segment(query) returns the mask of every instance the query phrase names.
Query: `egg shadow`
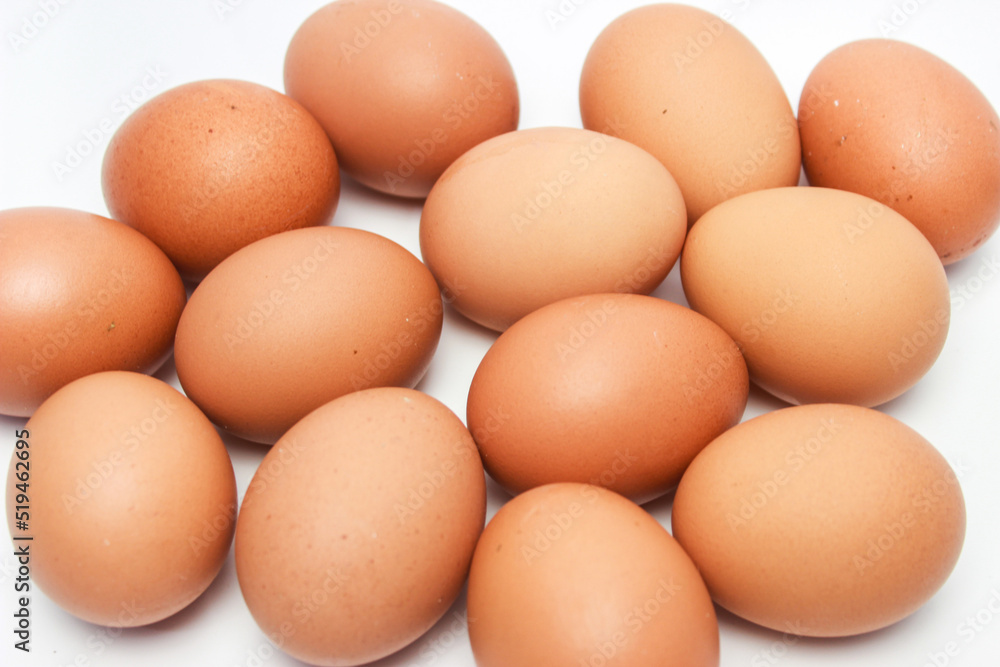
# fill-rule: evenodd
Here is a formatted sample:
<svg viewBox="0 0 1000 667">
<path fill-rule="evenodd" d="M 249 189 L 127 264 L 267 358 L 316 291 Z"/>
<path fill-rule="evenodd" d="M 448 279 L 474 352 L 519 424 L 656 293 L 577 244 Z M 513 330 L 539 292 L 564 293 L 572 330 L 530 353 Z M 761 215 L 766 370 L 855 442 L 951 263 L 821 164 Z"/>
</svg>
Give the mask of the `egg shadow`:
<svg viewBox="0 0 1000 667">
<path fill-rule="evenodd" d="M 406 215 L 419 214 L 422 210 L 426 198 L 413 198 L 401 197 L 378 191 L 364 185 L 341 169 L 341 201 L 347 196 L 350 200 L 367 206 L 376 207 L 383 210 L 389 210 Z M 328 224 L 336 225 L 340 224 L 335 213 L 334 218 Z M 338 214 L 340 209 L 338 204 Z"/>
</svg>

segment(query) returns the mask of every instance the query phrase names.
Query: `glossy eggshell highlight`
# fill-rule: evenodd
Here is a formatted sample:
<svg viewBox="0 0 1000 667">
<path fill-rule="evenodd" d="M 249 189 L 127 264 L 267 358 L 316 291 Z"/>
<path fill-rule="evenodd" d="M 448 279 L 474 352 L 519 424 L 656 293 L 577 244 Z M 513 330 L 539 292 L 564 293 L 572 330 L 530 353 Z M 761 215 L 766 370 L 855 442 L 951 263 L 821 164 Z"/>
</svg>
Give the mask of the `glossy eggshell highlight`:
<svg viewBox="0 0 1000 667">
<path fill-rule="evenodd" d="M 448 6 L 431 0 L 339 0 L 319 9 L 305 21 L 292 38 L 285 58 L 284 77 L 286 91 L 318 119 L 333 143 L 343 170 L 371 189 L 403 197 L 426 197 L 435 181 L 454 159 L 484 140 L 517 129 L 519 114 L 518 88 L 509 62 L 494 38 L 471 18 Z"/>
<path fill-rule="evenodd" d="M 149 374 L 156 371 L 169 355 L 186 296 L 182 280 L 166 256 L 152 242 L 124 224 L 93 214 L 61 208 L 25 208 L 0 211 L 0 413 L 26 418 L 59 388 L 82 376 L 101 371 L 126 370 Z"/>
<path fill-rule="evenodd" d="M 898 213 L 869 198 L 849 192 L 813 187 L 775 189 L 747 194 L 721 204 L 698 221 L 688 235 L 681 261 L 681 279 L 690 307 L 716 322 L 741 346 L 753 383 L 791 403 L 841 402 L 870 407 L 884 403 L 908 390 L 930 369 L 945 343 L 950 317 L 950 296 L 945 272 L 929 242 Z"/>
<path fill-rule="evenodd" d="M 422 256 L 457 310 L 485 327 L 502 331 L 529 312 L 565 297 L 608 292 L 650 293 L 663 281 L 679 255 L 687 229 L 684 199 L 670 174 L 652 155 L 622 140 L 582 129 L 551 127 L 509 133 L 483 143 L 456 160 L 435 185 L 425 205 L 419 226 Z"/>
<path fill-rule="evenodd" d="M 883 628 L 917 611 L 944 583 L 959 558 L 965 531 L 965 507 L 958 479 L 941 454 L 912 429 L 883 413 L 855 406 L 824 404 L 782 409 L 751 420 L 723 434 L 698 455 L 681 480 L 674 502 L 672 519 L 675 536 L 699 568 L 715 601 L 735 614 L 768 628 L 799 635 L 825 637 L 854 635 Z"/>
<path fill-rule="evenodd" d="M 852 191 L 869 196 L 896 210 L 923 232 L 946 265 L 968 256 L 994 233 L 1000 223 L 1000 120 L 987 98 L 959 71 L 936 56 L 914 45 L 887 39 L 866 39 L 839 47 L 817 64 L 808 78 L 798 105 L 804 169 L 811 184 Z"/>
<path fill-rule="evenodd" d="M 330 400 L 356 390 L 381 386 L 415 386 L 428 367 L 440 337 L 443 314 L 441 296 L 434 279 L 423 264 L 403 247 L 377 234 L 350 228 L 317 227 L 287 232 L 253 243 L 224 261 L 196 289 L 178 324 L 175 353 L 178 376 L 185 391 L 213 421 L 235 435 L 258 442 L 273 443 L 299 419 Z"/>
<path fill-rule="evenodd" d="M 584 127 L 622 138 L 648 150 L 664 164 L 681 187 L 690 224 L 715 205 L 736 195 L 761 189 L 796 185 L 800 175 L 800 147 L 796 120 L 788 100 L 774 71 L 753 44 L 733 26 L 711 13 L 680 4 L 652 4 L 629 11 L 607 26 L 592 45 L 584 64 L 580 84 L 580 104 Z"/>
<path fill-rule="evenodd" d="M 336 155 L 318 122 L 296 100 L 256 83 L 233 80 L 210 80 L 184 84 L 156 96 L 128 117 L 112 138 L 104 159 L 102 177 L 105 200 L 113 217 L 132 226 L 154 241 L 174 262 L 184 279 L 200 280 L 223 259 L 244 246 L 274 233 L 326 223 L 333 215 L 339 198 L 340 180 Z"/>
<path fill-rule="evenodd" d="M 471 436 L 457 417 L 435 399 L 410 389 L 381 388 L 357 392 L 326 404 L 295 425 L 266 455 L 244 498 L 236 533 L 236 568 L 244 598 L 260 628 L 287 653 L 310 664 L 345 666 L 369 663 L 403 648 L 431 628 L 453 603 L 464 584 L 475 545 L 484 525 L 486 506 L 485 477 Z"/>
<path fill-rule="evenodd" d="M 639 506 L 610 491 L 589 485 L 566 483 L 541 486 L 518 496 L 502 507 L 488 524 L 476 548 L 469 577 L 468 606 L 470 640 L 477 667 L 550 667 L 554 665 L 622 664 L 631 667 L 716 667 L 719 663 L 719 634 L 715 612 L 704 583 L 693 563 L 667 531 Z"/>
<path fill-rule="evenodd" d="M 470 386 L 467 417 L 489 475 L 514 494 L 551 482 L 584 482 L 607 487 L 637 502 L 645 502 L 674 488 L 691 459 L 711 440 L 739 422 L 745 408 L 749 386 L 746 366 L 738 347 L 724 331 L 708 319 L 684 307 L 648 296 L 605 294 L 563 300 L 533 312 L 502 334 L 484 357 Z"/>
<path fill-rule="evenodd" d="M 118 628 L 150 624 L 173 615 L 194 601 L 211 583 L 222 566 L 232 541 L 236 515 L 236 486 L 232 464 L 217 431 L 192 402 L 161 380 L 130 372 L 109 371 L 86 376 L 63 387 L 43 403 L 27 423 L 26 450 L 14 449 L 7 480 L 7 521 L 12 535 L 23 535 L 13 520 L 18 491 L 19 451 L 28 451 L 30 523 L 30 581 L 64 610 L 88 622 Z"/>
</svg>

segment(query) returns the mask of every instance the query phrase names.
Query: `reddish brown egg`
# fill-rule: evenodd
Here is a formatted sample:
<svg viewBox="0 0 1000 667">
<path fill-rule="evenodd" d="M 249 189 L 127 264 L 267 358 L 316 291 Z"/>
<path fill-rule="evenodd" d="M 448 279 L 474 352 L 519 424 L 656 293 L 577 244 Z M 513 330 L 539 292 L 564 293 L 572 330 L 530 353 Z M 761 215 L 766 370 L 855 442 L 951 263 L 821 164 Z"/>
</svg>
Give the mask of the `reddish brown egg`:
<svg viewBox="0 0 1000 667">
<path fill-rule="evenodd" d="M 118 628 L 146 625 L 173 615 L 191 603 L 210 585 L 222 566 L 232 542 L 236 516 L 236 482 L 230 458 L 215 428 L 193 403 L 163 381 L 136 373 L 114 371 L 92 374 L 66 385 L 45 401 L 28 422 L 15 449 L 7 477 L 7 517 L 12 536 L 31 535 L 31 542 L 17 542 L 30 548 L 30 581 L 64 610 L 88 622 Z M 27 526 L 19 529 L 14 512 Z"/>
<path fill-rule="evenodd" d="M 712 321 L 682 306 L 648 296 L 604 294 L 562 300 L 531 313 L 502 334 L 483 359 L 473 379 L 468 398 L 468 422 L 490 475 L 513 494 L 551 482 L 584 482 L 607 487 L 637 502 L 645 502 L 675 487 L 687 465 L 707 443 L 741 420 L 750 387 L 745 362 L 734 341 Z"/>
<path fill-rule="evenodd" d="M 484 525 L 486 506 L 485 478 L 473 440 L 461 421 L 437 400 L 411 389 L 377 388 L 348 395 L 324 405 L 295 425 L 268 453 L 251 482 L 241 508 L 236 537 L 236 569 L 243 595 L 258 625 L 279 648 L 310 664 L 346 667 L 372 662 L 399 650 L 428 630 L 450 608 L 464 584 L 475 545 Z"/>
<path fill-rule="evenodd" d="M 943 585 L 959 558 L 965 533 L 965 506 L 957 475 L 937 450 L 912 429 L 884 413 L 855 406 L 824 404 L 782 409 L 742 423 L 715 440 L 698 455 L 683 476 L 675 498 L 672 520 L 676 537 L 697 565 L 714 599 L 725 608 L 757 624 L 796 635 L 825 637 L 853 635 L 881 629 L 915 612 Z"/>
<path fill-rule="evenodd" d="M 96 215 L 75 210 L 51 208 L 23 208 L 0 212 L 0 413 L 28 417 L 42 402 L 62 386 L 87 374 L 109 370 L 127 370 L 152 374 L 169 355 L 186 296 L 180 276 L 165 255 L 152 242 L 124 224 Z"/>
<path fill-rule="evenodd" d="M 425 266 L 403 247 L 377 234 L 349 228 L 322 227 L 288 231 L 251 244 L 223 261 L 196 289 L 178 324 L 175 351 L 178 376 L 185 391 L 213 421 L 237 436 L 270 444 L 310 411 L 341 395 L 370 387 L 415 385 L 427 370 L 441 334 L 443 307 L 437 284 Z"/>
<path fill-rule="evenodd" d="M 332 141 L 343 169 L 362 184 L 380 191 L 404 197 L 425 197 L 437 178 L 459 155 L 489 138 L 517 128 L 519 113 L 518 93 L 513 71 L 501 48 L 485 29 L 457 10 L 432 0 L 339 0 L 320 9 L 305 21 L 293 38 L 287 52 L 284 71 L 286 91 L 318 119 Z"/>
<path fill-rule="evenodd" d="M 518 496 L 502 507 L 488 524 L 476 548 L 469 577 L 468 606 L 470 640 L 477 667 L 529 667 L 627 665 L 631 667 L 716 667 L 719 663 L 719 632 L 715 612 L 706 587 L 690 558 L 664 528 L 637 505 L 608 490 L 584 484 L 567 483 L 542 486 Z"/>
<path fill-rule="evenodd" d="M 112 215 L 148 236 L 169 256 L 185 279 L 199 280 L 226 257 L 254 241 L 279 232 L 325 223 L 332 217 L 338 201 L 340 185 L 336 155 L 318 122 L 295 100 L 258 84 L 232 80 L 207 80 L 178 86 L 145 103 L 122 124 L 112 139 L 104 159 L 102 178 L 105 200 Z"/>
<path fill-rule="evenodd" d="M 927 237 L 945 264 L 957 262 L 983 244 L 1000 226 L 1000 119 L 988 100 L 971 81 L 946 62 L 919 47 L 888 39 L 868 39 L 847 44 L 831 52 L 815 67 L 807 80 L 798 106 L 804 168 L 812 185 L 848 190 L 871 197 L 901 213 Z"/>
</svg>

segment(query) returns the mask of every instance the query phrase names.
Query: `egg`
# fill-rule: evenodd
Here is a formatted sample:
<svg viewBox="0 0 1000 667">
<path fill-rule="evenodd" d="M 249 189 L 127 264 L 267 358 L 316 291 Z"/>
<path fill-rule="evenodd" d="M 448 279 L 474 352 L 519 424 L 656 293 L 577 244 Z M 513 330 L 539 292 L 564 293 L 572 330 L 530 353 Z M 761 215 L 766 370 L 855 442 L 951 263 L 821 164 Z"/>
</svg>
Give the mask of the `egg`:
<svg viewBox="0 0 1000 667">
<path fill-rule="evenodd" d="M 629 11 L 602 30 L 587 55 L 580 80 L 580 106 L 584 127 L 625 139 L 649 151 L 663 163 L 677 181 L 686 204 L 690 224 L 715 205 L 737 195 L 762 189 L 797 185 L 800 172 L 800 145 L 796 121 L 790 104 L 774 71 L 753 44 L 733 26 L 715 15 L 693 7 L 677 4 L 652 4 Z"/>
<path fill-rule="evenodd" d="M 614 664 L 635 667 L 657 667 L 668 664 L 680 667 L 716 667 L 719 663 L 719 640 L 716 616 L 708 592 L 694 564 L 668 532 L 641 508 L 611 491 L 585 484 L 565 483 L 536 487 L 505 504 L 488 524 L 476 548 L 469 577 L 468 604 L 470 640 L 477 667 L 550 667 L 556 665 L 595 667 Z"/>
<path fill-rule="evenodd" d="M 562 300 L 532 313 L 503 333 L 483 358 L 472 381 L 468 399 L 467 419 L 489 474 L 513 494 L 552 482 L 584 482 L 607 487 L 637 502 L 645 502 L 674 488 L 691 459 L 711 440 L 739 422 L 746 404 L 749 386 L 746 366 L 738 347 L 724 331 L 708 319 L 684 307 L 654 297 L 626 294 L 600 294 Z"/>
<path fill-rule="evenodd" d="M 178 325 L 174 352 L 178 377 L 187 395 L 217 424 L 239 437 L 263 443 L 273 443 L 298 420 L 325 403 L 351 391 L 380 386 L 414 386 L 428 368 L 440 336 L 444 311 L 439 290 L 427 268 L 403 247 L 377 234 L 350 228 L 318 227 L 290 231 L 260 240 L 235 253 L 212 271 L 193 293 Z"/>
<path fill-rule="evenodd" d="M 587 130 L 553 127 L 508 133 L 480 144 L 455 161 L 438 181 L 428 197 L 420 221 L 421 254 L 456 309 L 479 324 L 501 331 L 528 313 L 565 297 L 607 292 L 649 293 L 663 281 L 680 253 L 686 231 L 684 199 L 669 172 L 651 155 L 628 142 Z"/>
<path fill-rule="evenodd" d="M 811 184 L 856 192 L 875 199 L 903 215 L 926 236 L 946 265 L 970 255 L 994 233 L 1000 223 L 1000 119 L 988 100 L 971 81 L 945 61 L 919 47 L 889 39 L 866 39 L 843 45 L 824 57 L 809 75 L 798 105 L 804 168 Z"/>
<path fill-rule="evenodd" d="M 151 238 L 173 260 L 183 278 L 197 282 L 228 255 L 252 242 L 279 232 L 326 223 L 333 215 L 339 198 L 340 180 L 336 155 L 318 122 L 296 101 L 272 89 L 253 83 L 234 80 L 208 80 L 180 85 L 157 96 L 134 111 L 113 135 L 101 167 L 104 197 L 111 215 Z"/>
<path fill-rule="evenodd" d="M 167 257 L 150 241 L 126 225 L 100 216 L 76 210 L 55 208 L 20 208 L 0 212 L 0 413 L 27 418 L 57 389 L 83 376 L 100 371 L 126 370 L 144 373 L 154 373 L 169 356 L 177 324 L 187 299 L 183 283 Z"/>
<path fill-rule="evenodd" d="M 236 513 L 236 488 L 233 468 L 226 450 L 212 425 L 190 400 L 160 380 L 132 372 L 108 371 L 81 377 L 58 390 L 41 405 L 20 433 L 7 476 L 7 521 L 12 537 L 30 536 L 32 540 L 15 542 L 29 553 L 31 582 L 64 610 L 88 622 L 118 628 L 147 625 L 173 615 L 193 602 L 212 582 L 222 566 L 232 542 Z"/>
<path fill-rule="evenodd" d="M 290 430 L 265 456 L 244 497 L 236 533 L 236 567 L 241 589 L 254 619 L 275 645 L 296 658 L 315 665 L 359 665 L 385 657 L 414 641 L 444 615 L 461 591 L 485 519 L 486 499 L 484 474 L 472 437 L 457 417 L 438 401 L 412 389 L 376 388 L 341 397 L 312 412 Z"/>
<path fill-rule="evenodd" d="M 431 0 L 341 0 L 322 7 L 305 21 L 292 38 L 285 58 L 284 77 L 286 92 L 316 116 L 333 143 L 344 171 L 366 186 L 395 196 L 423 198 L 449 164 L 470 148 L 491 137 L 516 129 L 519 117 L 518 89 L 511 66 L 499 45 L 487 31 L 460 11 Z"/>
<path fill-rule="evenodd" d="M 854 635 L 881 629 L 917 611 L 944 583 L 959 558 L 965 531 L 965 508 L 958 478 L 940 453 L 915 431 L 888 415 L 858 406 L 820 404 L 782 409 L 745 422 L 717 438 L 697 456 L 682 478 L 674 502 L 672 519 L 675 536 L 698 567 L 714 600 L 726 609 L 757 624 L 794 635 L 825 637 Z"/>
<path fill-rule="evenodd" d="M 950 318 L 950 295 L 945 272 L 930 243 L 904 217 L 878 202 L 858 194 L 816 187 L 795 187 L 749 193 L 720 204 L 700 219 L 689 232 L 681 260 L 682 285 L 692 308 L 720 325 L 742 348 L 753 383 L 790 403 L 839 402 L 871 407 L 889 401 L 911 388 L 931 367 L 945 344 Z"/>
</svg>

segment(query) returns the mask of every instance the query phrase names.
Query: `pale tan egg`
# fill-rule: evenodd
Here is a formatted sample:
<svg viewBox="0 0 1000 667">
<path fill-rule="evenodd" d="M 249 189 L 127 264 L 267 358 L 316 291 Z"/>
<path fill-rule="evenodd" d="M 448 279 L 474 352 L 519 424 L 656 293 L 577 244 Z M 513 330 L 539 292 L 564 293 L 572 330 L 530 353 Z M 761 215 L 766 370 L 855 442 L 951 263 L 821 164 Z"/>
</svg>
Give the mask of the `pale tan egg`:
<svg viewBox="0 0 1000 667">
<path fill-rule="evenodd" d="M 883 404 L 910 389 L 931 368 L 944 345 L 950 320 L 950 296 L 945 272 L 931 244 L 900 214 L 872 199 L 849 192 L 815 187 L 777 188 L 743 195 L 719 205 L 703 216 L 690 231 L 681 260 L 681 279 L 690 307 L 720 325 L 742 348 L 753 383 L 791 403 L 840 402 L 868 406 Z"/>
<path fill-rule="evenodd" d="M 478 323 L 501 332 L 527 313 L 566 297 L 612 292 L 648 294 L 662 282 L 678 258 L 686 231 L 685 207 L 680 191 L 669 172 L 653 156 L 628 142 L 594 132 L 574 128 L 546 127 L 509 133 L 482 143 L 454 162 L 431 190 L 421 217 L 420 238 L 422 256 L 456 310 Z"/>
<path fill-rule="evenodd" d="M 672 523 L 676 537 L 698 567 L 715 601 L 726 609 L 757 624 L 795 635 L 825 637 L 855 635 L 886 627 L 917 611 L 945 582 L 958 560 L 965 533 L 965 507 L 958 478 L 942 455 L 915 431 L 888 415 L 858 406 L 820 404 L 782 409 L 745 422 L 717 438 L 697 456 L 682 478 L 674 501 Z"/>
</svg>

